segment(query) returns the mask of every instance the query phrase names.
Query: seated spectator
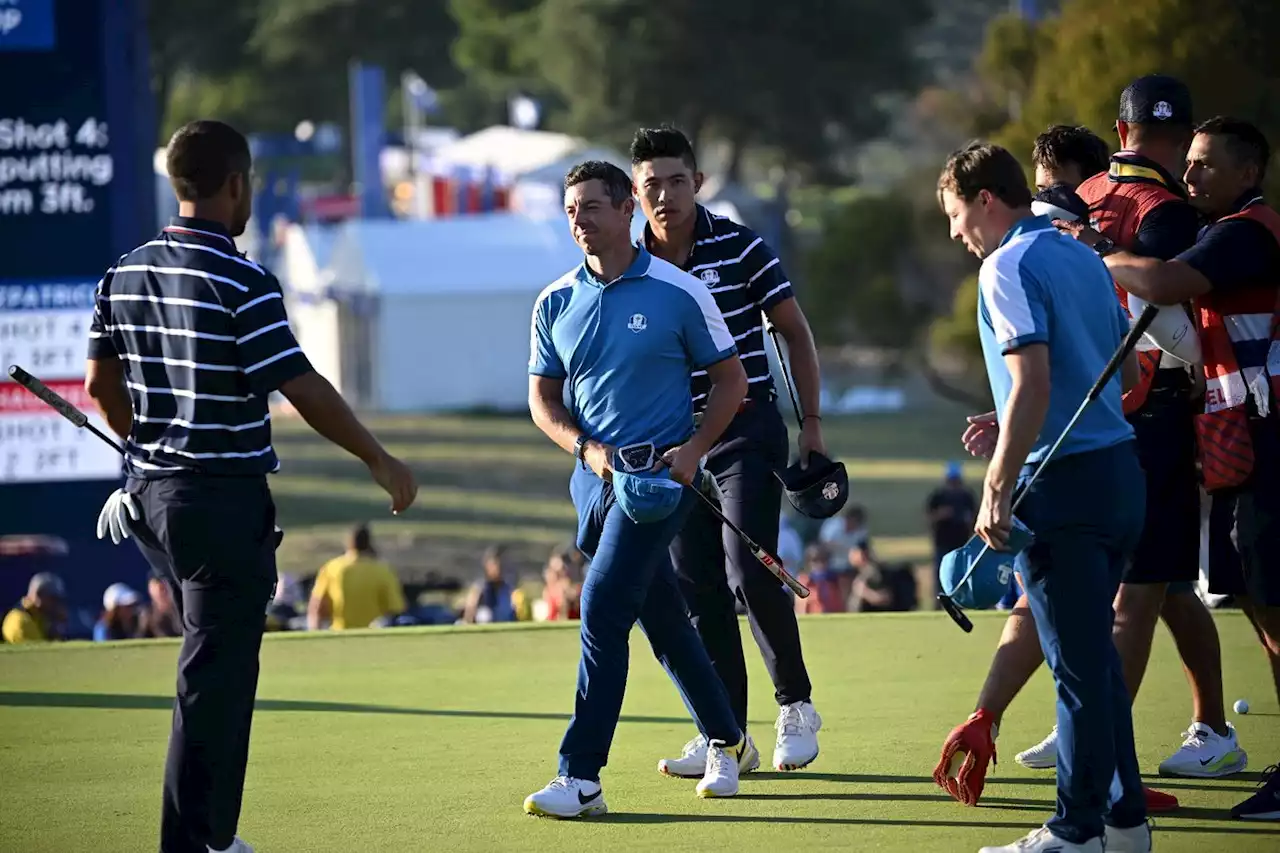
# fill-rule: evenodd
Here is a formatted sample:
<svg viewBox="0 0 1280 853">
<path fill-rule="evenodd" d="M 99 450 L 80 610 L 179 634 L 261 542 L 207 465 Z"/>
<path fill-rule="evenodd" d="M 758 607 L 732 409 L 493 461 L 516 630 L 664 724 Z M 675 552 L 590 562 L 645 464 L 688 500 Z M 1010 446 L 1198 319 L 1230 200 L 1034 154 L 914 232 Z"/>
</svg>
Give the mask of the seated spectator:
<svg viewBox="0 0 1280 853">
<path fill-rule="evenodd" d="M 104 593 L 103 600 L 104 611 L 94 627 L 93 638 L 95 642 L 111 641 L 137 638 L 141 636 L 141 624 L 139 608 L 140 595 L 125 583 L 116 583 L 109 586 Z"/>
<path fill-rule="evenodd" d="M 147 586 L 151 604 L 141 613 L 140 626 L 140 636 L 149 638 L 172 637 L 182 636 L 183 626 L 174 597 L 174 593 L 169 583 L 154 570 L 149 577 Z"/>
<path fill-rule="evenodd" d="M 544 583 L 543 602 L 545 606 L 544 617 L 546 621 L 571 620 L 580 618 L 581 579 L 577 573 L 572 557 L 567 550 L 556 549 L 552 554 L 544 571 Z"/>
<path fill-rule="evenodd" d="M 310 630 L 318 630 L 326 624 L 333 630 L 365 628 L 381 618 L 402 614 L 407 608 L 401 583 L 389 565 L 378 559 L 367 526 L 361 525 L 353 529 L 348 538 L 346 553 L 325 563 L 317 576 L 308 605 L 307 623 Z"/>
<path fill-rule="evenodd" d="M 518 616 L 518 600 L 515 587 L 506 579 L 503 561 L 505 549 L 502 545 L 496 545 L 487 549 L 483 558 L 483 577 L 471 588 L 463 609 L 462 622 L 469 624 L 516 621 Z"/>
<path fill-rule="evenodd" d="M 813 544 L 806 549 L 804 569 L 796 578 L 811 591 L 808 598 L 795 598 L 796 614 L 840 613 L 846 611 L 846 600 L 841 592 L 837 573 L 832 568 L 829 550 L 821 544 Z"/>
<path fill-rule="evenodd" d="M 56 574 L 42 571 L 31 578 L 27 594 L 18 605 L 7 613 L 3 621 L 2 632 L 4 641 L 10 643 L 36 642 L 61 640 L 65 637 L 66 609 L 65 602 L 66 596 L 64 584 Z"/>
<path fill-rule="evenodd" d="M 860 505 L 854 504 L 847 507 L 843 515 L 826 520 L 819 531 L 819 541 L 826 545 L 831 556 L 831 568 L 837 573 L 843 598 L 847 601 L 852 589 L 853 580 L 860 554 L 865 555 L 870 553 L 870 540 L 868 531 L 866 509 Z"/>
</svg>

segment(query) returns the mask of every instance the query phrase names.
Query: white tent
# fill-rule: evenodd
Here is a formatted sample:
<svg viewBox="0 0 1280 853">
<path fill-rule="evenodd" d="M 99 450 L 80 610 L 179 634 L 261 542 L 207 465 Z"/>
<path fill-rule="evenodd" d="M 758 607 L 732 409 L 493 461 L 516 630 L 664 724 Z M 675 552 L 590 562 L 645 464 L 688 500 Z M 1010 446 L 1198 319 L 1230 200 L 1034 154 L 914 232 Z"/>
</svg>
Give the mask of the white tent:
<svg viewBox="0 0 1280 853">
<path fill-rule="evenodd" d="M 509 214 L 490 214 L 421 221 L 393 220 L 352 220 L 339 228 L 328 264 L 313 276 L 290 277 L 290 302 L 299 341 L 316 366 L 352 403 L 383 411 L 430 411 L 487 408 L 518 410 L 526 406 L 530 316 L 536 296 L 544 287 L 581 262 L 582 256 L 562 221 L 539 221 Z"/>
</svg>

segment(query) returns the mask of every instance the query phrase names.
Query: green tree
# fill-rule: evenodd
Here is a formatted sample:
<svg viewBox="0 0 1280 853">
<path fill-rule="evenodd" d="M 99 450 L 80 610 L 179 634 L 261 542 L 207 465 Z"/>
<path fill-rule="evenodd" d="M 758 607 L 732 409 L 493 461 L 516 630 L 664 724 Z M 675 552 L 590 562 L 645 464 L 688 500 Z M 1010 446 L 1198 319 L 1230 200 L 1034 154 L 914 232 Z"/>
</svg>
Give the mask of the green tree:
<svg viewBox="0 0 1280 853">
<path fill-rule="evenodd" d="M 912 349 L 929 313 L 906 297 L 901 283 L 908 267 L 913 216 L 911 205 L 896 196 L 861 195 L 837 207 L 824 221 L 820 237 L 805 255 L 803 295 L 806 312 L 819 343 L 830 344 L 856 340 L 869 345 L 900 352 Z"/>
<path fill-rule="evenodd" d="M 888 90 L 910 90 L 917 70 L 907 42 L 914 25 L 928 16 L 927 0 L 905 0 L 892 4 L 863 0 L 794 0 L 785 4 L 753 0 L 732 3 L 691 3 L 675 0 L 451 0 L 460 35 L 454 51 L 460 65 L 495 87 L 539 86 L 565 107 L 557 122 L 567 130 L 622 144 L 639 123 L 674 122 L 697 139 L 705 133 L 729 140 L 737 157 L 749 145 L 782 148 L 790 165 L 825 169 L 833 150 L 880 127 L 883 111 L 877 96 Z"/>
<path fill-rule="evenodd" d="M 992 135 L 1030 166 L 1030 149 L 1035 136 L 1051 123 L 1085 124 L 1105 139 L 1112 139 L 1120 91 L 1136 78 L 1151 73 L 1171 74 L 1186 81 L 1192 92 L 1196 116 L 1203 119 L 1216 114 L 1232 114 L 1257 122 L 1272 140 L 1280 143 L 1280 52 L 1274 48 L 1280 29 L 1280 2 L 1262 0 L 1066 0 L 1060 14 L 1032 27 L 1010 16 L 993 22 L 977 67 L 990 99 L 1001 105 L 1008 121 Z M 975 313 L 976 285 L 967 281 L 957 294 L 951 315 L 936 320 L 930 338 L 936 352 L 967 360 L 975 372 L 979 366 Z M 1280 168 L 1272 168 L 1268 183 L 1273 196 L 1280 193 Z"/>
</svg>

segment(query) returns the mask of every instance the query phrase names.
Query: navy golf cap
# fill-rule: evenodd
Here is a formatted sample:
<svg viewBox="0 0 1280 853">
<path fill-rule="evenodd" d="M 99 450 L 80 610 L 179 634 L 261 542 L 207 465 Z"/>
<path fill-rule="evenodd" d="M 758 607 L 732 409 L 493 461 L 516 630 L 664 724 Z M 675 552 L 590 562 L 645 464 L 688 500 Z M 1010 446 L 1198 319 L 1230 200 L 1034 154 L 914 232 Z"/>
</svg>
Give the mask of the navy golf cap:
<svg viewBox="0 0 1280 853">
<path fill-rule="evenodd" d="M 1089 218 L 1089 208 L 1087 203 L 1072 189 L 1066 184 L 1055 184 L 1034 194 L 1031 207 L 1033 214 L 1047 216 L 1051 219 L 1061 220 L 1066 222 L 1081 221 L 1087 222 Z"/>
<path fill-rule="evenodd" d="M 1138 124 L 1161 124 L 1190 125 L 1193 121 L 1192 101 L 1190 90 L 1182 81 L 1170 76 L 1156 74 L 1142 77 L 1134 81 L 1121 93 L 1118 120 Z"/>
<path fill-rule="evenodd" d="M 816 519 L 827 519 L 840 511 L 847 501 L 849 488 L 846 468 L 843 463 L 834 461 L 820 453 L 811 452 L 807 467 L 802 467 L 799 460 L 783 471 L 774 473 L 782 484 L 789 501 L 796 510 L 805 516 Z"/>
<path fill-rule="evenodd" d="M 613 488 L 618 505 L 631 520 L 639 524 L 647 524 L 661 521 L 672 515 L 681 503 L 683 486 L 670 478 L 668 468 L 657 472 L 640 474 L 627 473 L 614 470 L 613 475 Z"/>
<path fill-rule="evenodd" d="M 939 583 L 943 591 L 962 607 L 970 609 L 988 609 L 995 606 L 1007 592 L 1014 572 L 1014 564 L 1017 557 L 1034 539 L 1032 532 L 1015 517 L 1007 550 L 997 551 L 988 547 L 983 554 L 985 543 L 975 535 L 963 546 L 944 555 L 939 568 Z M 965 575 L 981 552 L 981 560 L 966 580 Z"/>
</svg>

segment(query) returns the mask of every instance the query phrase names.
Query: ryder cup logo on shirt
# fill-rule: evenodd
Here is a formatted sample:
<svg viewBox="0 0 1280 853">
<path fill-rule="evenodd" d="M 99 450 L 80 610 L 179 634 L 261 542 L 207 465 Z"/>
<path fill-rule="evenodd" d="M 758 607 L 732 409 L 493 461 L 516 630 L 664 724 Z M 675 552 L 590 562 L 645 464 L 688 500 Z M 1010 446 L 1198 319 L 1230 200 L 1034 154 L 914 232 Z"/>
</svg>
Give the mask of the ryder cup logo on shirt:
<svg viewBox="0 0 1280 853">
<path fill-rule="evenodd" d="M 644 331 L 647 327 L 647 319 L 643 314 L 637 313 L 631 316 L 628 323 L 628 327 L 632 332 L 637 333 Z"/>
<path fill-rule="evenodd" d="M 713 269 L 709 269 L 701 272 L 700 275 L 701 280 L 709 287 L 713 287 L 719 284 L 720 281 L 720 277 L 717 271 Z"/>
<path fill-rule="evenodd" d="M 1153 112 L 1153 117 L 1163 120 L 1169 119 L 1173 114 L 1171 106 L 1167 101 L 1160 100 L 1154 105 Z"/>
</svg>

